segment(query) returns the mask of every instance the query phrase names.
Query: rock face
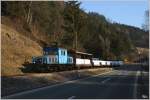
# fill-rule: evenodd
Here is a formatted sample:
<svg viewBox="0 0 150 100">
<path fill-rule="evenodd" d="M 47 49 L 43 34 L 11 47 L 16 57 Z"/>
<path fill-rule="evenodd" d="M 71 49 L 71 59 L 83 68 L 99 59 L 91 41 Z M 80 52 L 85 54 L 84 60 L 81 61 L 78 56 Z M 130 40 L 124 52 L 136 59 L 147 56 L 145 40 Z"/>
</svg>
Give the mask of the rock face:
<svg viewBox="0 0 150 100">
<path fill-rule="evenodd" d="M 27 37 L 26 37 L 18 32 L 14 29 L 3 24 L 1 24 L 1 61 L 2 75 L 11 75 L 19 73 L 21 73 L 21 72 L 18 68 L 22 66 L 22 64 L 26 61 L 31 61 L 32 56 L 37 56 L 42 55 L 42 47 L 36 42 Z"/>
</svg>

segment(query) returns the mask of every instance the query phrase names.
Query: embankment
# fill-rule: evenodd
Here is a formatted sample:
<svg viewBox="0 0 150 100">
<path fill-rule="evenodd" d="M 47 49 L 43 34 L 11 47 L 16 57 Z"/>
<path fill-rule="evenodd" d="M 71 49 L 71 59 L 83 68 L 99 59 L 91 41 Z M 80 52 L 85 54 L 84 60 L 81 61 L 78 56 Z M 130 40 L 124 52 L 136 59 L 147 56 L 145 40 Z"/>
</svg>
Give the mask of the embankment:
<svg viewBox="0 0 150 100">
<path fill-rule="evenodd" d="M 52 85 L 59 83 L 61 83 L 67 81 L 79 79 L 92 76 L 95 75 L 107 72 L 113 70 L 110 68 L 97 68 L 95 69 L 91 69 L 77 70 L 69 71 L 59 72 L 40 74 L 29 74 L 22 76 L 6 77 L 2 77 L 1 94 L 3 96 L 5 96 L 16 93 L 23 91 L 30 90 L 36 88 Z"/>
</svg>

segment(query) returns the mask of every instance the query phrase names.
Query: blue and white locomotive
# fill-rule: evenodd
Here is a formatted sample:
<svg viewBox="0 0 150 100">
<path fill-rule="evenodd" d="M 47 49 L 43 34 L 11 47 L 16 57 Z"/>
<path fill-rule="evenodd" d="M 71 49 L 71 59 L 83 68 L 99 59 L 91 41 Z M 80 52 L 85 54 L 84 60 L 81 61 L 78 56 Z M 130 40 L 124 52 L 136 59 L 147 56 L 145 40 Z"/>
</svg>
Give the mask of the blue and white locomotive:
<svg viewBox="0 0 150 100">
<path fill-rule="evenodd" d="M 43 56 L 35 57 L 32 58 L 32 63 L 37 64 L 35 63 L 42 64 L 73 64 L 73 57 L 72 57 L 68 54 L 67 49 L 55 47 L 44 47 L 43 50 Z"/>
<path fill-rule="evenodd" d="M 37 65 L 37 64 L 41 66 L 41 65 L 43 66 L 47 66 L 51 68 L 57 68 L 55 67 L 62 68 L 62 66 L 66 68 L 73 65 L 78 66 L 82 66 L 79 68 L 82 68 L 84 66 L 88 67 L 92 67 L 109 66 L 118 66 L 123 65 L 123 61 L 110 61 L 100 60 L 97 58 L 93 58 L 93 55 L 88 53 L 80 52 L 75 51 L 71 53 L 69 50 L 63 48 L 57 47 L 44 47 L 43 50 L 43 56 L 33 57 L 32 60 L 32 64 L 35 65 L 33 64 Z M 72 68 L 74 67 L 69 67 Z M 64 65 L 66 66 L 63 66 Z M 67 66 L 68 65 L 70 66 Z"/>
</svg>

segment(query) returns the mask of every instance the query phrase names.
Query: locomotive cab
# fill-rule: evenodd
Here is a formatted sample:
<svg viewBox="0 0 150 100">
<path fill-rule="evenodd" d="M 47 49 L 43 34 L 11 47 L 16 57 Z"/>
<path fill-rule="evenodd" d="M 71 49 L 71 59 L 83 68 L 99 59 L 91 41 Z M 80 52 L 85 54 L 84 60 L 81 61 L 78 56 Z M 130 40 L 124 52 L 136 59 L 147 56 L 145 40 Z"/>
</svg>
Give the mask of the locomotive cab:
<svg viewBox="0 0 150 100">
<path fill-rule="evenodd" d="M 55 47 L 44 47 L 43 50 L 43 56 L 35 57 L 32 58 L 32 63 L 41 64 L 73 64 L 73 57 L 72 57 L 68 54 L 67 49 Z"/>
</svg>

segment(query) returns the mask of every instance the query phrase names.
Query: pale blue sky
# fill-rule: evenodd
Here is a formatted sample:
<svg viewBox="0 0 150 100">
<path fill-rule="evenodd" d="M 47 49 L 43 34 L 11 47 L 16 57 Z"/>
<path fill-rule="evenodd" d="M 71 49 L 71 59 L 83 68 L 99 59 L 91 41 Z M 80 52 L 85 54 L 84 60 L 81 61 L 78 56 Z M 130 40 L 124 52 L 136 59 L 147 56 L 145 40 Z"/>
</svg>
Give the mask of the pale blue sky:
<svg viewBox="0 0 150 100">
<path fill-rule="evenodd" d="M 82 8 L 87 12 L 92 11 L 96 12 L 103 15 L 107 18 L 111 19 L 113 21 L 120 23 L 129 25 L 139 27 L 141 28 L 141 26 L 144 22 L 144 18 L 145 10 L 149 9 L 148 8 L 148 0 L 122 0 L 124 1 L 118 0 L 119 1 L 111 0 L 102 0 L 88 1 L 84 0 L 86 1 L 80 1 L 82 2 L 81 7 Z"/>
</svg>

